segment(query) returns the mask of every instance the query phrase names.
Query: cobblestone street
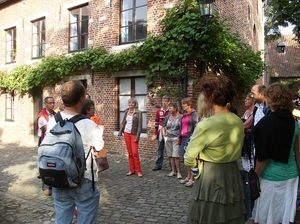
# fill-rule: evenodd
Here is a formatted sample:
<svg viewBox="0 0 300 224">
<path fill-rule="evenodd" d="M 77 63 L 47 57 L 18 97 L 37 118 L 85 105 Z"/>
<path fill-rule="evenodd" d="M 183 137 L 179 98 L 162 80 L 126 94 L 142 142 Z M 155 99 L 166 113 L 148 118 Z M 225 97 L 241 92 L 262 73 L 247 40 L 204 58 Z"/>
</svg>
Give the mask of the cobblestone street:
<svg viewBox="0 0 300 224">
<path fill-rule="evenodd" d="M 99 175 L 99 185 L 101 193 L 100 202 L 100 211 L 98 217 L 98 223 L 107 223 L 130 224 L 135 223 L 139 224 L 144 223 L 165 223 L 176 224 L 185 223 L 188 204 L 190 197 L 190 189 L 180 184 L 176 177 L 166 177 L 169 172 L 168 167 L 156 172 L 152 172 L 154 161 L 142 159 L 143 179 L 136 176 L 125 177 L 128 170 L 127 160 L 125 156 L 117 155 L 109 155 L 110 168 Z M 37 177 L 36 161 L 37 159 L 36 146 L 2 145 L 0 147 L 0 169 L 1 173 L 0 184 L 0 224 L 17 224 L 21 223 L 40 224 L 47 224 L 54 223 L 55 217 L 53 201 L 52 197 L 44 197 L 41 190 L 41 182 Z M 185 178 L 186 171 L 183 167 L 182 173 Z M 75 217 L 73 223 L 77 223 Z M 296 220 L 299 220 L 299 213 Z"/>
</svg>

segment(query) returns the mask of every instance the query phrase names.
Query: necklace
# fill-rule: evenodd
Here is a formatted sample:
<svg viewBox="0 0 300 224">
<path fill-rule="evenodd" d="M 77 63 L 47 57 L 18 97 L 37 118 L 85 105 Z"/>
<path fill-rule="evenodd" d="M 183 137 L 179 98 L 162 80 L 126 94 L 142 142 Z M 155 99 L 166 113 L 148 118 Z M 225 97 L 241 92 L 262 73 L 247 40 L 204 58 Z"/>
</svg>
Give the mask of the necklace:
<svg viewBox="0 0 300 224">
<path fill-rule="evenodd" d="M 130 109 L 128 112 L 128 115 L 133 115 L 135 111 L 136 110 L 131 111 Z"/>
</svg>

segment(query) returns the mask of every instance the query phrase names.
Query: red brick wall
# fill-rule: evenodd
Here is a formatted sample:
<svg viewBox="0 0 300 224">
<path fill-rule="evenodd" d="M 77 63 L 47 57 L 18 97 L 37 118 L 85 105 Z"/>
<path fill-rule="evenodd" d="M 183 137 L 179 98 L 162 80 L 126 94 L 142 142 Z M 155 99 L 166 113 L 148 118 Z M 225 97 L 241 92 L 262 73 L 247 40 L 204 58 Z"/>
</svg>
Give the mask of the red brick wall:
<svg viewBox="0 0 300 224">
<path fill-rule="evenodd" d="M 39 60 L 31 60 L 31 21 L 42 17 L 46 17 L 46 56 L 63 54 L 68 53 L 68 34 L 69 8 L 82 4 L 89 1 L 55 0 L 26 0 L 26 4 L 22 6 L 20 1 L 13 1 L 9 4 L 0 5 L 0 70 L 8 70 L 17 65 L 34 63 Z M 118 141 L 116 134 L 118 123 L 117 118 L 118 114 L 117 107 L 118 89 L 117 80 L 109 73 L 95 73 L 84 72 L 77 74 L 73 74 L 72 79 L 87 79 L 87 90 L 96 105 L 96 112 L 105 126 L 105 138 L 110 153 L 117 153 L 126 154 L 124 140 Z M 233 25 L 232 32 L 238 31 L 245 42 L 251 44 L 254 50 L 262 49 L 261 35 L 262 31 L 262 4 L 260 0 L 216 0 L 216 9 L 223 18 L 230 16 L 228 21 Z M 120 5 L 119 0 L 102 1 L 92 0 L 89 3 L 89 47 L 103 46 L 110 52 L 120 51 L 119 44 L 119 27 L 120 23 L 119 12 Z M 30 96 L 16 97 L 15 104 L 15 122 L 9 123 L 4 121 L 4 106 L 0 110 L 0 141 L 5 142 L 18 142 L 23 143 L 34 142 L 33 127 L 36 114 L 40 109 Z M 147 97 L 147 137 L 142 137 L 140 141 L 140 154 L 142 158 L 156 158 L 157 141 L 152 139 L 154 132 L 155 111 L 157 107 L 152 104 L 151 99 Z M 159 24 L 165 12 L 161 10 L 167 2 L 173 3 L 177 0 L 148 0 L 148 22 L 147 31 L 155 36 L 161 32 Z M 5 65 L 5 34 L 4 29 L 13 27 L 17 26 L 17 63 Z M 188 93 L 196 102 L 199 92 L 196 87 L 199 77 L 193 76 L 189 80 Z M 51 86 L 44 88 L 42 98 L 51 95 L 58 99 L 60 82 L 55 87 Z M 233 103 L 240 115 L 244 112 L 243 96 L 239 96 Z M 5 97 L 0 95 L 0 104 L 5 106 Z M 155 103 L 160 104 L 160 99 L 154 98 Z M 172 88 L 179 88 L 175 82 Z M 256 26 L 256 36 L 252 33 Z M 156 81 L 161 81 L 158 76 Z M 252 13 L 250 17 L 248 12 Z"/>
</svg>

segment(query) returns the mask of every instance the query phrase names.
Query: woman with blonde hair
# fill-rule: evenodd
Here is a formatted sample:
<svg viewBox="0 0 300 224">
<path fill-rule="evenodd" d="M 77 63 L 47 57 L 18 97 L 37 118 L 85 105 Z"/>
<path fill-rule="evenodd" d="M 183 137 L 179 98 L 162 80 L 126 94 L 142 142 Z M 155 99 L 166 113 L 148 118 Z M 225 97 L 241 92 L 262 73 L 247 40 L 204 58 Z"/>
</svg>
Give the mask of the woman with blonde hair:
<svg viewBox="0 0 300 224">
<path fill-rule="evenodd" d="M 199 117 L 200 117 L 200 121 L 201 121 L 207 118 L 212 116 L 213 114 L 213 112 L 211 108 L 208 108 L 204 100 L 204 96 L 201 92 L 198 98 L 197 105 L 197 109 Z"/>
<path fill-rule="evenodd" d="M 142 172 L 140 164 L 139 154 L 138 152 L 139 140 L 142 129 L 142 115 L 141 111 L 137 109 L 138 107 L 138 103 L 136 99 L 131 97 L 128 101 L 129 108 L 125 110 L 125 113 L 122 122 L 118 137 L 120 139 L 122 135 L 122 133 L 124 133 L 124 137 L 128 153 L 128 158 L 130 171 L 125 175 L 129 176 L 135 174 L 137 174 L 138 177 L 142 177 Z"/>
</svg>

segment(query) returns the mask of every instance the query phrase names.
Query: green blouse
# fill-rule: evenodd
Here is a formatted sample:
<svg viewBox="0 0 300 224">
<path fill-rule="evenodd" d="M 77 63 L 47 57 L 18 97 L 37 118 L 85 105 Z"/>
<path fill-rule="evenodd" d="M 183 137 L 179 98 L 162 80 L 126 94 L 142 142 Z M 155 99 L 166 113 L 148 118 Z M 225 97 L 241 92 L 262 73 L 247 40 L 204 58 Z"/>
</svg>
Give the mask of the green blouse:
<svg viewBox="0 0 300 224">
<path fill-rule="evenodd" d="M 223 114 L 215 115 L 209 118 L 198 123 L 187 147 L 186 152 L 184 156 L 184 162 L 187 167 L 196 167 L 196 162 L 195 158 L 200 154 L 200 159 L 205 161 L 217 163 L 224 163 L 236 161 L 240 158 L 241 154 L 241 149 L 243 144 L 244 136 L 244 127 L 242 121 L 239 117 L 232 113 L 225 113 Z"/>
</svg>

